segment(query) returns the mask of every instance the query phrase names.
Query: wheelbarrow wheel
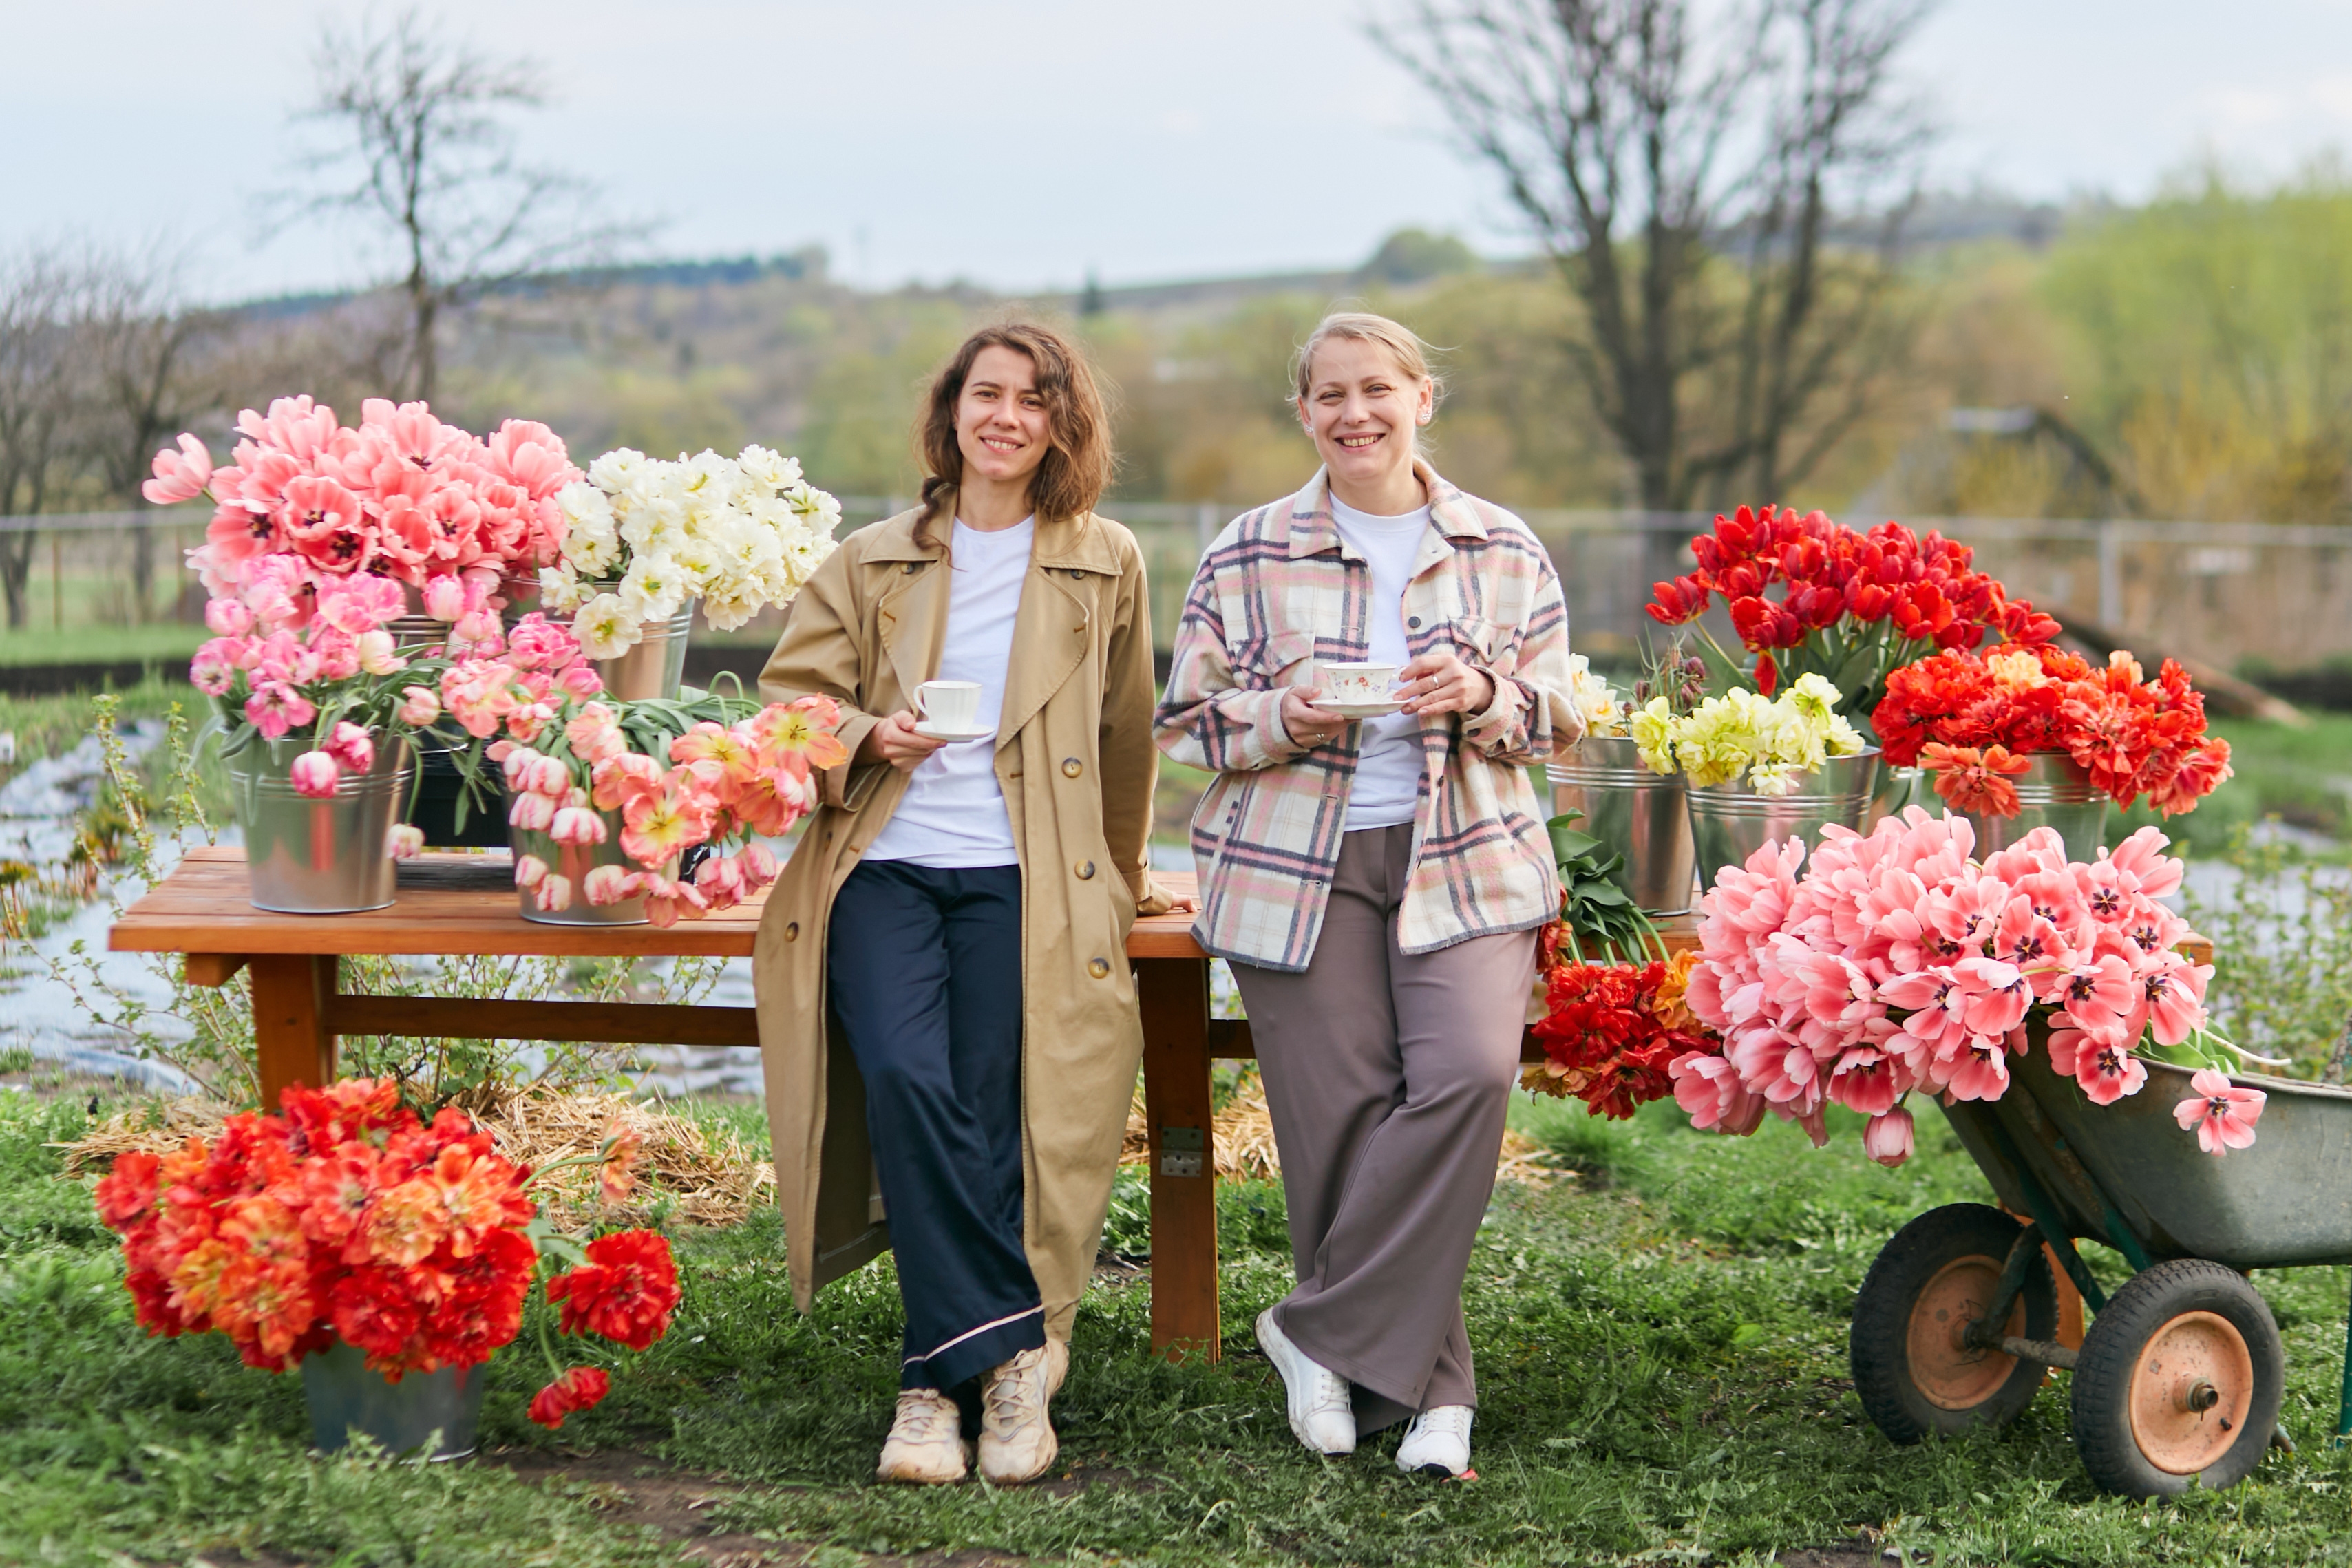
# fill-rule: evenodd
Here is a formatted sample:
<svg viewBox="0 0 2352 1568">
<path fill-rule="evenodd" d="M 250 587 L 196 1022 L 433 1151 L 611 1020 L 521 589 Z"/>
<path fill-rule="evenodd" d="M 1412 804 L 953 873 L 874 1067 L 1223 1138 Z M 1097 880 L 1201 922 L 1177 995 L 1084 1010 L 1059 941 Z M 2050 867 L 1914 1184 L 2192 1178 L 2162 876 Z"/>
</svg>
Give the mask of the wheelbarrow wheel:
<svg viewBox="0 0 2352 1568">
<path fill-rule="evenodd" d="M 2192 1258 L 2158 1264 L 2126 1282 L 2094 1320 L 2081 1351 L 2071 1390 L 2073 1436 L 2083 1464 L 2095 1483 L 2114 1494 L 2140 1498 L 2232 1486 L 2259 1465 L 2278 1423 L 2284 1389 L 2284 1351 L 2279 1331 L 2265 1300 L 2242 1275 L 2220 1263 Z"/>
<path fill-rule="evenodd" d="M 1965 1344 L 1962 1331 L 1990 1307 L 2009 1252 L 2021 1229 L 2017 1220 L 1990 1205 L 1956 1203 L 1924 1214 L 1899 1230 L 1875 1259 L 1855 1300 L 1850 1332 L 1850 1360 L 1858 1394 L 1871 1421 L 1892 1441 L 1904 1445 L 1981 1426 L 2001 1426 L 2025 1410 L 2045 1378 L 2044 1369 L 2000 1352 Z M 2045 1254 L 2036 1248 L 2004 1332 L 2021 1337 L 2048 1339 L 2058 1322 L 2057 1292 Z"/>
</svg>

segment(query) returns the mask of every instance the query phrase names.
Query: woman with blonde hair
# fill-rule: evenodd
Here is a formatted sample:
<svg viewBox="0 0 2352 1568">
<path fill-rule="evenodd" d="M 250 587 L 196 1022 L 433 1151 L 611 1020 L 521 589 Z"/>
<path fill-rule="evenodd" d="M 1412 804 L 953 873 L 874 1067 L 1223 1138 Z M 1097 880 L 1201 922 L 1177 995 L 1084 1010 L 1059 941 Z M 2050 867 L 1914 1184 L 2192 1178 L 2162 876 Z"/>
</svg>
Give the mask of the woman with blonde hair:
<svg viewBox="0 0 2352 1568">
<path fill-rule="evenodd" d="M 998 1485 L 1035 1479 L 1056 1457 L 1047 1403 L 1065 1377 L 1074 1309 L 1093 1268 L 1142 1041 L 1124 939 L 1136 914 L 1168 909 L 1146 868 L 1156 758 L 1151 746 L 1152 647 L 1141 555 L 1129 531 L 1092 510 L 1110 475 L 1108 417 L 1085 359 L 1051 328 L 1018 322 L 975 331 L 933 382 L 919 436 L 927 478 L 919 507 L 850 534 L 796 599 L 760 685 L 772 702 L 819 691 L 840 702 L 849 762 L 822 775 L 822 800 L 765 907 L 754 965 L 778 1186 L 795 1300 L 805 1310 L 816 1288 L 893 1247 L 906 1316 L 899 1396 L 878 1471 L 886 1480 L 958 1481 L 973 1463 Z M 970 733 L 950 734 L 918 714 L 918 689 L 942 679 L 980 688 Z"/>
<path fill-rule="evenodd" d="M 1257 1337 L 1285 1380 L 1290 1427 L 1304 1445 L 1328 1455 L 1351 1452 L 1360 1434 L 1410 1419 L 1396 1461 L 1409 1472 L 1459 1476 L 1467 1470 L 1475 1384 L 1459 1292 L 1494 1175 L 1536 963 L 1537 930 L 1558 913 L 1559 893 L 1544 818 L 1525 769 L 1582 734 L 1570 695 L 1565 600 L 1545 551 L 1517 518 L 1445 482 L 1417 450 L 1439 392 L 1419 338 L 1385 317 L 1349 312 L 1326 317 L 1300 349 L 1296 370 L 1297 415 L 1324 465 L 1299 492 L 1236 519 L 1204 555 L 1185 603 L 1156 738 L 1171 758 L 1218 773 L 1193 816 L 1192 840 L 1201 874 L 1197 940 L 1231 962 L 1251 1024 L 1283 1169 L 1297 1285 L 1257 1321 Z M 1399 669 L 1391 700 L 1334 713 L 1321 666 L 1370 661 Z"/>
</svg>

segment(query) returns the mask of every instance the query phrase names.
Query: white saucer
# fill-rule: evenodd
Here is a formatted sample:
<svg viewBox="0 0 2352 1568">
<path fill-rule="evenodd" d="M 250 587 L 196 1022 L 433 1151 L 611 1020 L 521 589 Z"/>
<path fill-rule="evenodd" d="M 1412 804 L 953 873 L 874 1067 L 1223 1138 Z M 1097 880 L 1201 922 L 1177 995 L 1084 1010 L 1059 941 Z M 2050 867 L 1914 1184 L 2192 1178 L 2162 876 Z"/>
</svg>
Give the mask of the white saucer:
<svg viewBox="0 0 2352 1568">
<path fill-rule="evenodd" d="M 937 728 L 928 721 L 919 721 L 913 728 L 915 732 L 928 738 L 950 742 L 961 742 L 990 738 L 995 733 L 992 730 L 978 730 L 968 731 L 951 731 Z"/>
<path fill-rule="evenodd" d="M 1362 703 L 1342 702 L 1328 699 L 1312 700 L 1310 705 L 1324 711 L 1353 720 L 1383 717 L 1401 711 L 1405 704 L 1401 700 Z"/>
</svg>

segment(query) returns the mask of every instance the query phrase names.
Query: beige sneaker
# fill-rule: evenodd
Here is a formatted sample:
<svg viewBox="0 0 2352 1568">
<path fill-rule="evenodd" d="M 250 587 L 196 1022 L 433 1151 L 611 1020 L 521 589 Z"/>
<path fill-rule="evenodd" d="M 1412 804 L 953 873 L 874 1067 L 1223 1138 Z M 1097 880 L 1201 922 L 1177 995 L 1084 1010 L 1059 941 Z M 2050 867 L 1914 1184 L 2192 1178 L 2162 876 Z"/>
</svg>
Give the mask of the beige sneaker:
<svg viewBox="0 0 2352 1568">
<path fill-rule="evenodd" d="M 1069 1360 L 1066 1344 L 1051 1340 L 1043 1347 L 1022 1352 L 991 1372 L 983 1396 L 982 1430 L 978 1447 L 981 1476 L 993 1485 L 1018 1485 L 1035 1479 L 1051 1467 L 1058 1454 L 1058 1442 L 1048 1415 L 1048 1402 L 1064 1383 Z"/>
<path fill-rule="evenodd" d="M 936 1389 L 906 1389 L 899 1392 L 892 1428 L 882 1452 L 877 1470 L 878 1479 L 922 1484 L 949 1484 L 966 1479 L 971 1460 L 972 1446 L 961 1436 L 961 1414 L 955 1402 Z"/>
</svg>

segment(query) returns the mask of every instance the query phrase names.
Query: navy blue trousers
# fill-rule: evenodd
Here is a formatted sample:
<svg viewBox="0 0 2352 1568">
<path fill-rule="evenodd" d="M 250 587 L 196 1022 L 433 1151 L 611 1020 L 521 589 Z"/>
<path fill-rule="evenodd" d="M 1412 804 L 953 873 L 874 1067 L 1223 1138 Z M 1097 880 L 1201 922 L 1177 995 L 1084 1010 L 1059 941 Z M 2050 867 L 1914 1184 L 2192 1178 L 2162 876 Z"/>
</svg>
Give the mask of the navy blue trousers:
<svg viewBox="0 0 2352 1568">
<path fill-rule="evenodd" d="M 1019 867 L 941 869 L 897 861 L 860 864 L 839 889 L 831 914 L 827 954 L 828 997 L 864 1079 L 869 1134 L 882 1190 L 906 1316 L 901 1386 L 950 1392 L 1022 1351 L 1045 1344 L 1043 1302 L 1023 1245 L 1022 890 Z"/>
</svg>

